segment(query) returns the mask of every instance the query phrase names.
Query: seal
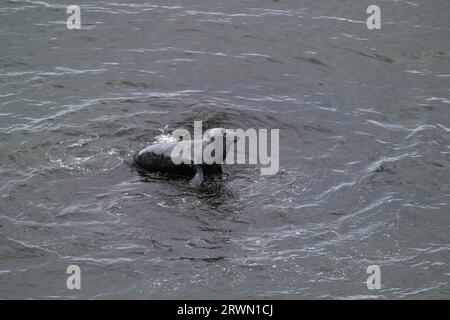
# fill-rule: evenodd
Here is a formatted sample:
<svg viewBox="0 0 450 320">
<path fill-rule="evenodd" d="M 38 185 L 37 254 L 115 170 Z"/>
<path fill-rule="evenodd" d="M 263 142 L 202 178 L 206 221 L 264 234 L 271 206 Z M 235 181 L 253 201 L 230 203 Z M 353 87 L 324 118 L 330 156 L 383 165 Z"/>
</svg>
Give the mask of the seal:
<svg viewBox="0 0 450 320">
<path fill-rule="evenodd" d="M 203 140 L 188 140 L 160 143 L 155 144 L 148 146 L 134 154 L 133 158 L 134 164 L 137 168 L 147 172 L 153 172 L 166 173 L 185 176 L 194 176 L 190 182 L 192 186 L 199 186 L 203 183 L 205 175 L 222 174 L 222 164 L 225 159 L 230 146 L 236 141 L 236 137 L 233 131 L 221 128 L 215 128 L 207 131 L 204 136 Z M 202 158 L 201 162 L 195 161 L 190 152 L 180 155 L 180 150 L 195 150 L 196 146 L 201 146 L 202 155 L 207 147 L 215 142 L 217 138 L 223 139 L 220 145 L 223 147 L 222 154 L 222 163 L 212 163 Z"/>
</svg>

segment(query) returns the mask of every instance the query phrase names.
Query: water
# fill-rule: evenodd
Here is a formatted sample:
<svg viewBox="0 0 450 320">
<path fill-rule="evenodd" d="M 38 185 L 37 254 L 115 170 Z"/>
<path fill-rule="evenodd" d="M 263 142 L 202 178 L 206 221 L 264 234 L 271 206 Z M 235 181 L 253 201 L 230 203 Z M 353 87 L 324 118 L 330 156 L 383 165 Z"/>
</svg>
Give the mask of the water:
<svg viewBox="0 0 450 320">
<path fill-rule="evenodd" d="M 113 3 L 106 1 L 9 1 L 0 2 L 0 298 L 307 298 L 355 298 L 450 299 L 450 258 L 450 144 L 450 4 L 447 0 L 377 1 L 382 11 L 382 30 L 366 29 L 366 8 L 372 1 L 217 0 L 199 1 L 128 1 Z M 192 128 L 193 120 L 202 120 L 207 127 L 280 129 L 280 172 L 274 176 L 260 176 L 258 165 L 225 166 L 226 175 L 201 191 L 190 187 L 187 180 L 141 176 L 128 165 L 133 152 L 177 128 Z M 81 5 L 82 30 L 66 30 L 66 5 Z M 81 290 L 66 289 L 66 269 L 72 263 L 81 267 Z M 366 268 L 373 264 L 381 266 L 381 290 L 368 290 Z"/>
</svg>

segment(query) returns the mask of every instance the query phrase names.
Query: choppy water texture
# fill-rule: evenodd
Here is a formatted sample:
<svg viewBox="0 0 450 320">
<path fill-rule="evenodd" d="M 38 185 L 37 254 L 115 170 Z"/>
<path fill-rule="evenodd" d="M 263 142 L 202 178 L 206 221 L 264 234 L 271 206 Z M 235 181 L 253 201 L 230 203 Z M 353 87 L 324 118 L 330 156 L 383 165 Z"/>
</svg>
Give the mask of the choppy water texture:
<svg viewBox="0 0 450 320">
<path fill-rule="evenodd" d="M 237 1 L 140 1 L 117 3 L 106 1 L 9 1 L 0 2 L 0 298 L 408 298 L 450 298 L 450 155 L 450 1 L 376 1 L 382 10 L 382 30 L 369 31 L 366 27 L 368 1 L 263 0 Z M 127 164 L 133 152 L 178 127 L 191 128 L 194 120 L 201 120 L 210 128 L 280 128 L 280 172 L 274 176 L 260 176 L 258 166 L 226 166 L 222 181 L 212 181 L 202 190 L 192 189 L 185 180 L 141 176 Z M 82 30 L 66 30 L 66 5 L 81 5 Z M 72 263 L 81 266 L 81 291 L 66 289 L 66 267 Z M 366 267 L 375 264 L 381 267 L 382 289 L 368 291 Z"/>
</svg>

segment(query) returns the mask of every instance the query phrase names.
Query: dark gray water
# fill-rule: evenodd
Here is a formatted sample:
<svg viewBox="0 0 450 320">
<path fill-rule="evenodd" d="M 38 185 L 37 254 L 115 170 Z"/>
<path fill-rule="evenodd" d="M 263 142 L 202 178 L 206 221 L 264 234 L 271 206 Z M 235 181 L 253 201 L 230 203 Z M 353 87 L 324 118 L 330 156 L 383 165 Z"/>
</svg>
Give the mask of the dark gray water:
<svg viewBox="0 0 450 320">
<path fill-rule="evenodd" d="M 257 0 L 149 1 L 20 1 L 0 1 L 0 298 L 407 298 L 450 298 L 450 2 L 446 0 L 376 1 Z M 280 129 L 280 172 L 274 176 L 260 176 L 258 166 L 226 166 L 223 181 L 213 181 L 205 191 L 191 188 L 186 180 L 139 176 L 127 163 L 134 151 L 154 141 L 158 135 L 180 127 L 192 127 L 194 120 L 202 120 L 208 127 Z M 66 30 L 66 5 L 81 5 L 82 30 Z M 382 30 L 366 29 L 366 7 L 377 3 L 382 9 Z M 72 263 L 81 267 L 81 290 L 66 289 L 66 269 Z M 381 290 L 368 290 L 366 267 L 376 264 L 381 268 Z"/>
</svg>

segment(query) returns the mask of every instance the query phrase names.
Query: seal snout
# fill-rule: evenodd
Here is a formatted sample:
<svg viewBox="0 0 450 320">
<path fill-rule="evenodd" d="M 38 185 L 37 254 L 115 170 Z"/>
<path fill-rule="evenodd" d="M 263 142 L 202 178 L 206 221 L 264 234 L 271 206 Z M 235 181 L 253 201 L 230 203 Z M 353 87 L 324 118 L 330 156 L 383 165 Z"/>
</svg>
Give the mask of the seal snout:
<svg viewBox="0 0 450 320">
<path fill-rule="evenodd" d="M 142 167 L 142 156 L 140 151 L 138 151 L 133 154 L 133 163 L 135 166 Z"/>
</svg>

